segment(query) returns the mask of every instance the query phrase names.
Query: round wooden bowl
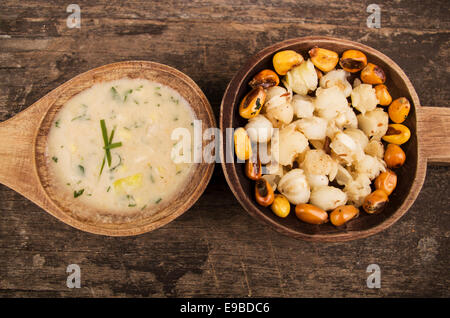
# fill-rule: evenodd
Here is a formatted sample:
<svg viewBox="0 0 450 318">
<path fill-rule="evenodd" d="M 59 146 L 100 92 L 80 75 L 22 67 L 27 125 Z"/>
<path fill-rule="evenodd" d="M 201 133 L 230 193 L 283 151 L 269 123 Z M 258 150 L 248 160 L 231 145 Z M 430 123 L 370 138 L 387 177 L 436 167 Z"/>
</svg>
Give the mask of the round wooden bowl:
<svg viewBox="0 0 450 318">
<path fill-rule="evenodd" d="M 385 210 L 381 214 L 371 215 L 361 212 L 359 217 L 351 221 L 345 226 L 338 228 L 329 223 L 321 225 L 312 225 L 299 221 L 292 211 L 288 217 L 284 219 L 275 216 L 270 209 L 259 206 L 254 199 L 254 181 L 249 180 L 244 173 L 244 163 L 225 163 L 225 154 L 232 153 L 234 145 L 232 137 L 225 134 L 221 146 L 222 165 L 227 182 L 237 199 L 249 214 L 281 233 L 296 238 L 311 241 L 328 241 L 332 242 L 352 240 L 369 236 L 387 228 L 396 222 L 402 215 L 406 213 L 416 198 L 422 186 L 425 177 L 427 162 L 450 162 L 450 109 L 443 107 L 422 107 L 416 92 L 408 78 L 398 65 L 385 55 L 370 47 L 355 42 L 331 37 L 312 36 L 287 40 L 264 49 L 255 55 L 238 71 L 229 84 L 222 100 L 220 118 L 220 127 L 223 133 L 228 128 L 244 127 L 247 121 L 239 116 L 238 107 L 241 100 L 249 90 L 248 84 L 255 74 L 266 68 L 273 69 L 272 60 L 274 53 L 283 50 L 294 50 L 302 54 L 306 58 L 310 49 L 316 46 L 336 51 L 340 55 L 347 49 L 358 49 L 365 53 L 369 61 L 382 67 L 387 75 L 386 85 L 394 99 L 403 96 L 408 98 L 412 106 L 409 116 L 404 124 L 410 128 L 412 135 L 409 141 L 402 146 L 407 158 L 406 163 L 400 169 L 396 169 L 398 176 L 398 184 Z"/>
<path fill-rule="evenodd" d="M 96 223 L 78 218 L 70 211 L 70 202 L 63 202 L 57 198 L 52 189 L 52 181 L 47 170 L 45 155 L 48 133 L 54 118 L 61 107 L 72 97 L 96 83 L 124 78 L 141 78 L 167 85 L 180 93 L 190 104 L 198 120 L 202 120 L 202 130 L 216 126 L 211 107 L 207 99 L 199 87 L 188 76 L 177 70 L 168 66 L 152 62 L 142 61 L 128 61 L 111 64 L 96 68 L 79 75 L 58 87 L 26 109 L 12 118 L 0 124 L 0 182 L 28 198 L 49 213 L 64 222 L 81 230 L 97 234 L 116 236 L 126 236 L 139 234 L 153 230 L 166 224 L 178 217 L 191 207 L 204 191 L 212 175 L 214 164 L 204 162 L 196 164 L 193 176 L 185 188 L 181 190 L 174 198 L 149 217 L 135 219 L 128 222 Z M 203 146 L 207 144 L 205 140 Z"/>
</svg>

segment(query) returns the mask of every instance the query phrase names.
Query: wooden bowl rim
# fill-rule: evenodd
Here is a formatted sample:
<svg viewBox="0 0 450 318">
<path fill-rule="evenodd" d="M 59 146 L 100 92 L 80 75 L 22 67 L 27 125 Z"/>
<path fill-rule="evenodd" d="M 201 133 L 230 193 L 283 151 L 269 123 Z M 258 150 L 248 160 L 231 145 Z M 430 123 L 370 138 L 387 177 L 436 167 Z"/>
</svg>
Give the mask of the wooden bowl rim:
<svg viewBox="0 0 450 318">
<path fill-rule="evenodd" d="M 348 241 L 367 237 L 377 233 L 391 226 L 403 216 L 408 210 L 418 195 L 424 181 L 426 169 L 426 160 L 421 160 L 420 143 L 420 136 L 416 131 L 417 141 L 417 154 L 418 158 L 416 172 L 409 192 L 402 204 L 392 215 L 377 225 L 369 229 L 363 230 L 356 230 L 347 232 L 327 234 L 308 234 L 294 230 L 275 221 L 260 210 L 250 196 L 245 194 L 234 167 L 236 162 L 226 163 L 224 159 L 224 150 L 226 139 L 224 135 L 220 147 L 221 165 L 227 182 L 234 195 L 243 208 L 253 217 L 280 233 L 294 238 L 307 241 L 336 242 Z M 236 99 L 239 89 L 242 85 L 245 78 L 261 60 L 271 55 L 292 45 L 309 42 L 314 42 L 311 47 L 324 43 L 337 42 L 348 45 L 376 56 L 390 65 L 393 70 L 399 74 L 407 87 L 411 96 L 413 104 L 417 112 L 420 110 L 420 101 L 418 95 L 409 79 L 402 69 L 390 58 L 377 50 L 373 48 L 363 44 L 349 40 L 325 36 L 309 36 L 303 37 L 295 38 L 276 43 L 263 49 L 254 55 L 238 70 L 229 83 L 222 99 L 220 110 L 220 117 L 219 122 L 222 133 L 229 127 L 224 127 L 224 106 L 231 107 L 235 106 L 231 103 Z M 231 116 L 227 123 L 231 122 Z"/>
<path fill-rule="evenodd" d="M 204 112 L 208 119 L 207 125 L 211 127 L 216 127 L 216 121 L 210 103 L 201 89 L 189 76 L 178 70 L 170 66 L 152 61 L 132 60 L 112 63 L 91 69 L 76 76 L 67 81 L 50 92 L 46 95 L 55 94 L 55 101 L 51 103 L 39 122 L 37 130 L 33 140 L 33 164 L 35 176 L 44 195 L 49 208 L 44 210 L 63 222 L 73 227 L 86 232 L 109 236 L 129 236 L 142 234 L 164 226 L 183 214 L 193 206 L 198 200 L 205 190 L 212 176 L 214 168 L 214 163 L 200 163 L 207 165 L 200 180 L 192 194 L 179 209 L 168 215 L 148 223 L 139 224 L 138 221 L 129 222 L 130 227 L 122 228 L 114 228 L 114 224 L 102 224 L 86 223 L 64 212 L 53 200 L 46 191 L 38 172 L 37 151 L 36 149 L 40 130 L 47 113 L 58 98 L 61 93 L 74 82 L 81 80 L 87 80 L 96 73 L 109 72 L 122 68 L 141 67 L 153 70 L 157 72 L 164 72 L 174 76 L 181 80 L 189 87 L 194 94 L 195 98 L 198 98 Z"/>
</svg>

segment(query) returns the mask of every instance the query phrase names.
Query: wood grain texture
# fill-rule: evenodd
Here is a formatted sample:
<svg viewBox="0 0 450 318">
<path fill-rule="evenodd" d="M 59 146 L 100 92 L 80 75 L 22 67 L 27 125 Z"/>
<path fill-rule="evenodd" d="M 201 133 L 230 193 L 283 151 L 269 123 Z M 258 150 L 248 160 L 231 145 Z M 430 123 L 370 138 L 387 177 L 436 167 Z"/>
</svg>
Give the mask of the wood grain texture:
<svg viewBox="0 0 450 318">
<path fill-rule="evenodd" d="M 148 234 L 130 238 L 104 237 L 75 230 L 54 218 L 16 192 L 0 184 L 0 296 L 114 297 L 233 296 L 337 297 L 426 296 L 449 297 L 450 200 L 448 195 L 450 172 L 449 166 L 429 165 L 423 188 L 407 214 L 389 229 L 369 238 L 346 243 L 309 243 L 287 238 L 254 221 L 241 207 L 226 184 L 220 165 L 216 165 L 213 177 L 204 194 L 190 210 L 170 224 Z M 223 92 L 233 75 L 250 56 L 267 46 L 286 39 L 310 35 L 336 36 L 366 44 L 384 53 L 398 63 L 411 80 L 423 105 L 449 107 L 450 22 L 447 1 L 379 1 L 382 10 L 381 29 L 368 29 L 366 7 L 371 1 L 356 2 L 348 0 L 332 1 L 204 1 L 77 1 L 81 8 L 82 29 L 68 29 L 66 25 L 66 5 L 56 1 L 7 1 L 0 2 L 0 120 L 6 120 L 32 104 L 54 88 L 80 73 L 101 65 L 126 60 L 150 60 L 170 65 L 184 72 L 196 81 L 210 100 L 217 119 Z M 82 272 L 82 288 L 74 290 L 66 288 L 66 266 L 73 263 L 79 264 Z M 382 273 L 382 289 L 367 289 L 365 268 L 372 263 L 380 265 Z"/>
</svg>

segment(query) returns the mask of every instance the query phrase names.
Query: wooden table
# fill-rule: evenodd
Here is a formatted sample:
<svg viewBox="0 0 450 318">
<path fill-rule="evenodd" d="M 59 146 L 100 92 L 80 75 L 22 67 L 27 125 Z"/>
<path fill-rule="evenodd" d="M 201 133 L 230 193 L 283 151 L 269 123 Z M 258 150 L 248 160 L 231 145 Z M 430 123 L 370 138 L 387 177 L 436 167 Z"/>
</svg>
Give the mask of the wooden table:
<svg viewBox="0 0 450 318">
<path fill-rule="evenodd" d="M 252 219 L 239 205 L 226 184 L 220 165 L 216 165 L 214 175 L 202 198 L 183 216 L 161 229 L 140 236 L 120 238 L 99 236 L 81 232 L 62 223 L 7 187 L 0 185 L 0 296 L 94 296 L 183 297 L 200 296 L 275 297 L 450 296 L 449 250 L 450 244 L 450 170 L 448 166 L 429 166 L 424 186 L 415 204 L 399 222 L 384 232 L 366 239 L 340 244 L 309 243 L 284 237 Z M 217 117 L 223 92 L 234 73 L 252 54 L 273 43 L 290 38 L 311 35 L 337 36 L 370 45 L 388 55 L 401 66 L 414 84 L 423 105 L 449 107 L 450 29 L 448 1 L 377 1 L 381 8 L 381 29 L 371 29 L 366 26 L 368 0 L 361 3 L 349 0 L 333 1 L 166 1 L 77 1 L 81 9 L 81 28 L 67 28 L 67 3 L 54 0 L 39 1 L 31 0 L 18 1 L 3 0 L 0 5 L 0 121 L 6 120 L 21 111 L 48 92 L 79 73 L 104 64 L 126 60 L 149 60 L 168 64 L 190 75 L 206 93 Z M 381 289 L 368 289 L 366 267 L 373 262 L 381 267 Z M 66 267 L 74 263 L 81 267 L 81 289 L 68 289 Z"/>
</svg>

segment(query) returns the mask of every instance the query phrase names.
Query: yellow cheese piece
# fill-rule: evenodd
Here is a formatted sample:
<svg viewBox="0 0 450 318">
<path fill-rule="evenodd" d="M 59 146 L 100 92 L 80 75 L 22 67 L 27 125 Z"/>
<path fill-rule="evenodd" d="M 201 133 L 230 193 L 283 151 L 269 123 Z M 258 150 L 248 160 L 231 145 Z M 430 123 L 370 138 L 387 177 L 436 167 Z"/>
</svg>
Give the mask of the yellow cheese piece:
<svg viewBox="0 0 450 318">
<path fill-rule="evenodd" d="M 124 178 L 118 179 L 115 181 L 113 183 L 114 188 L 116 191 L 123 192 L 127 190 L 130 190 L 138 188 L 142 185 L 143 177 L 141 173 L 139 173 Z"/>
</svg>

